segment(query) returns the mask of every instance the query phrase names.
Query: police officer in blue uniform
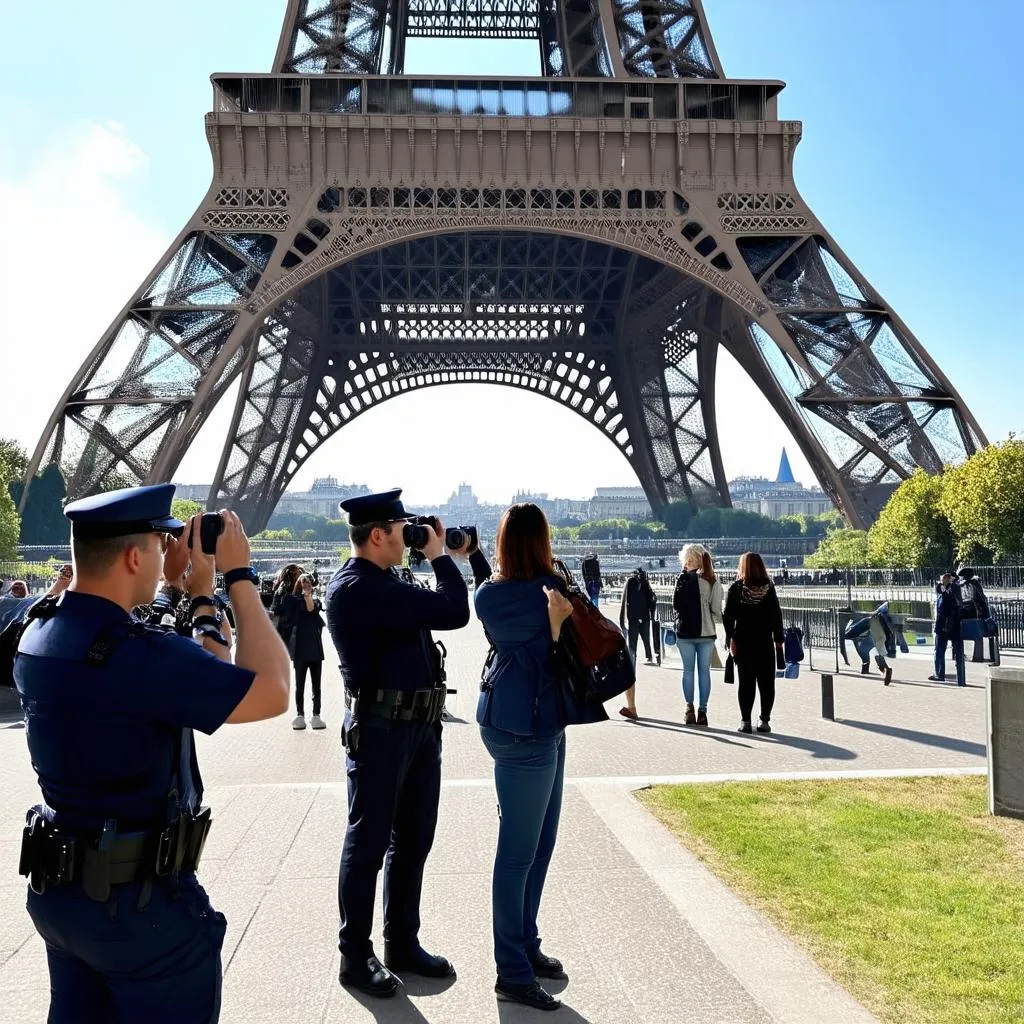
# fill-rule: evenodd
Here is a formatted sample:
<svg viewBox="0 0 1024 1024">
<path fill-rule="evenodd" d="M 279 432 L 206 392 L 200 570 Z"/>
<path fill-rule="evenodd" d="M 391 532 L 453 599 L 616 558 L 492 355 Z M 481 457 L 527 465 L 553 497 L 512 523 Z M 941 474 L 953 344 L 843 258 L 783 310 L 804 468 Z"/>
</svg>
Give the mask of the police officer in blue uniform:
<svg viewBox="0 0 1024 1024">
<path fill-rule="evenodd" d="M 199 515 L 188 526 L 171 516 L 172 484 L 109 492 L 69 504 L 64 512 L 72 523 L 73 581 L 62 597 L 37 603 L 19 645 L 14 673 L 25 714 L 29 750 L 44 802 L 28 812 L 21 853 L 21 872 L 29 876 L 28 911 L 46 946 L 51 985 L 50 1024 L 106 1022 L 206 1022 L 218 1020 L 221 984 L 220 950 L 227 922 L 214 908 L 194 875 L 209 825 L 192 741 L 193 728 L 211 734 L 224 724 L 259 720 L 284 713 L 288 706 L 289 659 L 261 604 L 245 535 L 236 515 L 224 511 L 215 557 L 201 552 Z M 152 601 L 161 577 L 178 578 L 191 562 L 187 585 L 193 613 L 193 639 L 136 621 L 129 610 Z M 225 573 L 239 629 L 233 664 L 212 600 L 215 566 Z"/>
<path fill-rule="evenodd" d="M 422 550 L 436 574 L 435 591 L 408 583 L 393 571 L 404 559 L 403 523 L 410 518 L 402 505 L 400 488 L 387 492 L 350 498 L 340 504 L 348 516 L 353 555 L 335 574 L 327 587 L 327 620 L 344 679 L 346 711 L 344 732 L 348 786 L 348 820 L 339 873 L 341 983 L 376 996 L 393 996 L 400 983 L 394 972 L 441 978 L 455 976 L 448 959 L 428 953 L 419 943 L 419 908 L 424 864 L 434 839 L 440 790 L 442 714 L 446 692 L 442 659 L 429 630 L 455 630 L 469 621 L 468 591 L 460 570 L 445 552 L 440 521 L 427 529 L 429 540 Z M 384 965 L 375 957 L 371 936 L 376 880 L 384 863 Z"/>
</svg>

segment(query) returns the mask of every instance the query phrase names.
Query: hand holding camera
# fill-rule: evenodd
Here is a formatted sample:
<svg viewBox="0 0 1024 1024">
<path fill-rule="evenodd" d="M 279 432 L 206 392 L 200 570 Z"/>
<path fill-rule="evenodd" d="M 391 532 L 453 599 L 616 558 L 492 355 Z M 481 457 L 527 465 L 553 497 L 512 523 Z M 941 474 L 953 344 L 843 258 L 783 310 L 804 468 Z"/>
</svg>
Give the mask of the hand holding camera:
<svg viewBox="0 0 1024 1024">
<path fill-rule="evenodd" d="M 444 530 L 441 520 L 437 517 L 428 517 L 423 516 L 412 519 L 403 526 L 403 540 L 406 547 L 421 551 L 430 562 L 444 554 Z"/>
</svg>

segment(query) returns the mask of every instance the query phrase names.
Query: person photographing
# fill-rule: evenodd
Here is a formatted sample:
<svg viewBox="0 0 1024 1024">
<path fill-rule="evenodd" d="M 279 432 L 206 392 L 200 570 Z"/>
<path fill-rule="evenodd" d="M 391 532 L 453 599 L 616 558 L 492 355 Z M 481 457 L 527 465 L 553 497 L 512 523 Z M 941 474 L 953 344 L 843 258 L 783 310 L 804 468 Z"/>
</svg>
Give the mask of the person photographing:
<svg viewBox="0 0 1024 1024">
<path fill-rule="evenodd" d="M 212 734 L 223 725 L 256 721 L 282 714 L 288 706 L 288 657 L 260 602 L 246 537 L 236 514 L 223 511 L 214 551 L 203 551 L 201 515 L 186 524 L 170 515 L 173 484 L 117 490 L 70 503 L 65 509 L 72 531 L 73 580 L 64 595 L 35 605 L 15 658 L 14 677 L 25 713 L 27 743 L 44 802 L 28 810 L 19 870 L 29 877 L 28 911 L 46 947 L 51 989 L 50 1024 L 114 1020 L 194 1024 L 218 1020 L 221 989 L 220 951 L 226 927 L 225 917 L 214 910 L 196 875 L 211 815 L 201 804 L 202 788 L 191 730 Z M 191 607 L 193 639 L 134 620 L 129 610 L 152 602 L 160 580 L 180 578 L 191 563 L 185 584 Z M 225 573 L 238 628 L 233 664 L 212 596 L 216 569 Z"/>
</svg>

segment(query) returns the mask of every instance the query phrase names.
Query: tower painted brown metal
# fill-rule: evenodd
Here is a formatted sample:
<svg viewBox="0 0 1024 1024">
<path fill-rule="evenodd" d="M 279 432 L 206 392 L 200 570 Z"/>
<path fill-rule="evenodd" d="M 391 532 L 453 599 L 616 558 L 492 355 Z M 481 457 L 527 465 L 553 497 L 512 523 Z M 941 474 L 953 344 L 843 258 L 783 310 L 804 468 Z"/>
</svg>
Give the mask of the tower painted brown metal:
<svg viewBox="0 0 1024 1024">
<path fill-rule="evenodd" d="M 714 378 L 719 344 L 732 353 L 775 407 L 829 494 L 854 525 L 872 521 L 893 486 L 920 465 L 932 473 L 978 449 L 985 437 L 957 393 L 914 336 L 842 252 L 796 191 L 791 168 L 802 125 L 777 119 L 778 82 L 725 79 L 698 0 L 290 0 L 272 75 L 214 75 L 214 108 L 205 120 L 215 177 L 197 212 L 77 373 L 47 425 L 29 470 L 59 464 L 73 498 L 114 485 L 169 479 L 216 402 L 239 376 L 242 385 L 209 503 L 236 507 L 249 528 L 261 528 L 309 455 L 362 411 L 410 390 L 449 383 L 486 382 L 530 390 L 561 402 L 601 430 L 628 458 L 656 510 L 672 501 L 729 504 L 715 424 Z M 537 38 L 543 78 L 457 78 L 402 75 L 408 36 Z"/>
</svg>

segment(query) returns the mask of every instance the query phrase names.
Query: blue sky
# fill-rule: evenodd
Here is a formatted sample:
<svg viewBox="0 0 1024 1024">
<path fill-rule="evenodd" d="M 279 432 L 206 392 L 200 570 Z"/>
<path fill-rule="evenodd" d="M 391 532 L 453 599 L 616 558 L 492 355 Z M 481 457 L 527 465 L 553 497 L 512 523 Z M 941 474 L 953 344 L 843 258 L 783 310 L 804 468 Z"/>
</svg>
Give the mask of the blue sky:
<svg viewBox="0 0 1024 1024">
<path fill-rule="evenodd" d="M 1024 206 L 1020 193 L 1024 81 L 1018 41 L 1024 36 L 1024 5 L 1006 0 L 858 0 L 705 0 L 719 54 L 730 77 L 783 79 L 782 116 L 805 123 L 795 169 L 799 189 L 837 240 L 935 356 L 995 441 L 1022 427 L 1019 279 L 1023 270 Z M 0 250 L 0 298 L 7 313 L 2 338 L 6 375 L 0 432 L 32 446 L 71 374 L 200 201 L 209 183 L 210 163 L 201 121 L 210 103 L 211 72 L 270 70 L 285 0 L 175 0 L 174 4 L 52 0 L 44 7 L 17 3 L 5 11 L 0 67 L 0 213 L 8 241 Z M 389 403 L 348 427 L 312 461 L 299 483 L 323 472 L 380 486 L 399 479 L 420 500 L 442 497 L 464 478 L 493 500 L 507 500 L 516 486 L 583 495 L 596 484 L 631 482 L 628 465 L 595 430 L 549 401 L 500 389 L 461 387 L 450 392 L 433 390 Z M 732 472 L 774 472 L 786 433 L 736 372 L 725 368 L 718 402 L 726 469 Z M 534 74 L 539 70 L 534 44 L 415 42 L 408 44 L 409 72 Z M 413 468 L 398 455 L 405 430 L 430 419 L 439 437 L 466 436 L 465 462 L 457 466 Z M 208 480 L 216 462 L 225 411 L 219 410 L 177 477 Z M 381 435 L 397 453 L 394 462 L 379 455 Z M 807 470 L 790 446 L 797 476 Z"/>
</svg>

